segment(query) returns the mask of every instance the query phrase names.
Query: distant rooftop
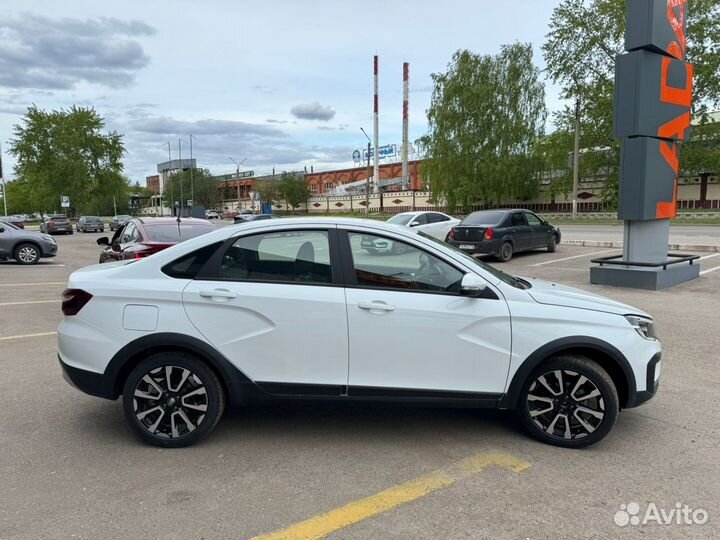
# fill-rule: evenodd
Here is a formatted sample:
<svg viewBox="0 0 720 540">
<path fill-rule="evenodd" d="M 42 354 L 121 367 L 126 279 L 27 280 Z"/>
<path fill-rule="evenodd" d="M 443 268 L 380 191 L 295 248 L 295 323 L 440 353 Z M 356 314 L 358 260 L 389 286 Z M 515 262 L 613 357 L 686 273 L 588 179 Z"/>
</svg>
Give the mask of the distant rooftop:
<svg viewBox="0 0 720 540">
<path fill-rule="evenodd" d="M 193 159 L 181 159 L 183 160 L 176 159 L 160 163 L 157 164 L 157 172 L 160 173 L 169 170 L 177 170 L 184 169 L 196 168 L 196 161 L 193 157 Z"/>
</svg>

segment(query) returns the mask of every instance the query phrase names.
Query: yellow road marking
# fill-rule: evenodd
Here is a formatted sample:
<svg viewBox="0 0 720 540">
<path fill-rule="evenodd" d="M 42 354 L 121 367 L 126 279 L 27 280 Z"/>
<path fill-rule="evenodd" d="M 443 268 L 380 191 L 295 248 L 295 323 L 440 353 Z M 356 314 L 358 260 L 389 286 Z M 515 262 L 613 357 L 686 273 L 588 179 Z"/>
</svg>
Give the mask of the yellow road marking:
<svg viewBox="0 0 720 540">
<path fill-rule="evenodd" d="M 5 306 L 23 305 L 32 304 L 58 303 L 62 301 L 59 298 L 54 300 L 48 300 L 30 301 L 12 302 L 0 303 L 0 307 Z"/>
<path fill-rule="evenodd" d="M 19 335 L 12 336 L 0 337 L 0 341 L 12 340 L 19 339 L 37 337 L 56 335 L 58 333 L 54 331 L 52 332 L 48 332 L 31 334 Z"/>
<path fill-rule="evenodd" d="M 29 286 L 52 285 L 65 285 L 67 282 L 43 282 L 39 283 L 18 283 L 4 284 L 0 284 L 0 287 L 20 287 Z"/>
<path fill-rule="evenodd" d="M 352 502 L 330 511 L 318 515 L 284 529 L 265 535 L 257 536 L 252 540 L 315 540 L 320 539 L 333 532 L 390 510 L 398 506 L 421 498 L 433 492 L 451 485 L 460 480 L 468 478 L 480 472 L 490 465 L 496 465 L 514 472 L 519 473 L 529 468 L 530 464 L 504 453 L 482 453 L 462 460 L 451 465 L 408 482 L 394 486 L 369 497 Z"/>
</svg>

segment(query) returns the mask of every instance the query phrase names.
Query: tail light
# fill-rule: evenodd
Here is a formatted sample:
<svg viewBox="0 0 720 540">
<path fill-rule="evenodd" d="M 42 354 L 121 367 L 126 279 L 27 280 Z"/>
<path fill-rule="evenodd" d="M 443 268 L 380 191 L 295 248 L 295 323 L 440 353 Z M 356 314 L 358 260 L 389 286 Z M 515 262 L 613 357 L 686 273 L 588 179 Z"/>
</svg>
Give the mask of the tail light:
<svg viewBox="0 0 720 540">
<path fill-rule="evenodd" d="M 484 234 L 483 239 L 484 240 L 492 240 L 494 237 L 494 232 L 492 228 L 487 228 Z"/>
<path fill-rule="evenodd" d="M 92 299 L 92 295 L 84 290 L 78 289 L 66 289 L 62 295 L 62 302 L 61 307 L 62 311 L 65 316 L 74 316 Z"/>
<path fill-rule="evenodd" d="M 449 238 L 454 239 L 455 239 L 455 229 L 453 226 L 450 230 L 449 234 Z"/>
</svg>

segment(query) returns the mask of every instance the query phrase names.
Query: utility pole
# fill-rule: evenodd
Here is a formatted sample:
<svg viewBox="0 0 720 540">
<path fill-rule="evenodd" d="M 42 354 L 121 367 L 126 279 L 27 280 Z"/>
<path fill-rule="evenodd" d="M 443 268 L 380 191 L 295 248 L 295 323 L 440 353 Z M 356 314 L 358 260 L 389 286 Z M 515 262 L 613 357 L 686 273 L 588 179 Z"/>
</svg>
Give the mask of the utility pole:
<svg viewBox="0 0 720 540">
<path fill-rule="evenodd" d="M 171 144 L 168 140 L 167 144 L 168 146 L 168 158 L 169 156 L 168 166 L 166 174 L 166 179 L 170 185 L 171 191 L 171 215 L 175 216 L 174 215 L 175 202 L 174 197 L 174 189 L 170 180 L 171 160 L 172 162 L 171 155 Z M 161 210 L 162 212 L 162 207 Z"/>
<path fill-rule="evenodd" d="M 376 54 L 374 57 L 374 114 L 373 118 L 374 126 L 374 175 L 373 175 L 375 187 L 379 192 L 380 186 L 379 161 L 379 62 L 378 57 Z"/>
<path fill-rule="evenodd" d="M 2 163 L 2 150 L 0 144 L 0 182 L 2 185 L 3 196 L 4 212 L 5 217 L 9 216 L 8 215 L 7 208 L 7 189 L 3 174 Z"/>
<path fill-rule="evenodd" d="M 229 158 L 232 162 L 236 164 L 236 176 L 237 198 L 238 200 L 236 210 L 239 211 L 240 209 L 240 200 L 241 202 L 240 193 L 240 165 L 245 162 L 247 158 L 244 159 L 238 163 L 236 160 L 229 156 Z"/>
<path fill-rule="evenodd" d="M 114 215 L 117 215 L 116 198 L 114 194 L 113 197 L 113 201 L 114 211 Z"/>
<path fill-rule="evenodd" d="M 367 153 L 367 172 L 365 202 L 365 216 L 368 217 L 369 215 L 369 201 L 370 185 L 371 165 L 370 161 L 371 149 L 371 142 L 370 138 L 361 126 L 361 130 L 368 140 Z"/>
<path fill-rule="evenodd" d="M 193 134 L 190 134 L 189 138 L 190 144 L 190 158 L 191 164 L 190 173 L 191 193 L 191 197 L 192 203 L 191 208 L 194 207 L 195 200 L 194 195 L 193 168 L 194 170 L 193 155 L 193 148 L 192 144 L 193 138 Z"/>
<path fill-rule="evenodd" d="M 183 203 L 184 202 L 183 195 L 183 180 L 181 176 L 179 184 L 180 184 L 180 201 L 179 218 L 182 213 Z M 178 141 L 179 161 L 180 174 L 182 174 L 183 170 L 181 147 L 181 140 L 179 137 Z"/>
<path fill-rule="evenodd" d="M 409 97 L 409 62 L 403 62 L 403 111 L 402 134 L 402 148 L 401 152 L 402 168 L 402 188 L 405 190 L 409 189 L 408 151 L 409 139 L 408 129 Z"/>
<path fill-rule="evenodd" d="M 574 143 L 573 166 L 573 177 L 572 200 L 572 217 L 574 220 L 577 216 L 577 197 L 579 174 L 579 156 L 580 134 L 581 103 L 579 95 L 576 99 L 575 118 L 575 136 Z"/>
</svg>

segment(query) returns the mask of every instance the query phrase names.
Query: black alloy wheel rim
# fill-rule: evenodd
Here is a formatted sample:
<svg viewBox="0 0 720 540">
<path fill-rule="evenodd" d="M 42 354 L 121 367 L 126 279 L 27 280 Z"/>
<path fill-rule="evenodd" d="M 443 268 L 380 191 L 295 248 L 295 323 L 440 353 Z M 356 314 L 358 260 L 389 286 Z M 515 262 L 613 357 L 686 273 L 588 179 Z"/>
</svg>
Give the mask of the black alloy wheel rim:
<svg viewBox="0 0 720 540">
<path fill-rule="evenodd" d="M 526 401 L 527 410 L 531 419 L 538 428 L 549 436 L 566 441 L 581 439 L 590 435 L 600 426 L 605 416 L 605 399 L 596 384 L 587 377 L 575 371 L 557 369 L 542 374 L 533 381 L 529 388 Z"/>
<path fill-rule="evenodd" d="M 176 439 L 186 436 L 196 430 L 204 420 L 208 410 L 208 396 L 206 387 L 198 376 L 187 368 L 170 365 L 166 365 L 153 369 L 144 375 L 136 384 L 133 395 L 133 410 L 140 425 L 153 435 L 161 438 Z"/>
</svg>

